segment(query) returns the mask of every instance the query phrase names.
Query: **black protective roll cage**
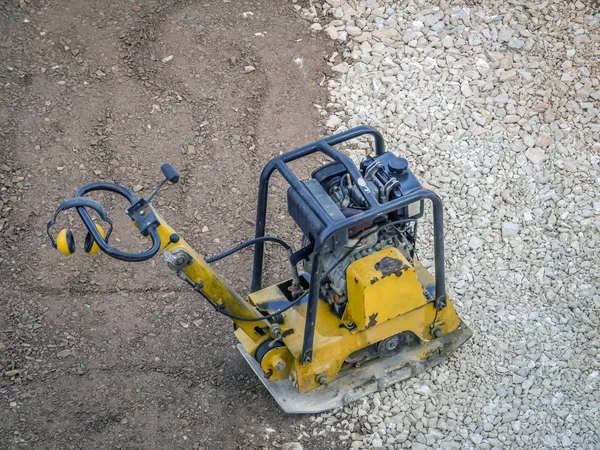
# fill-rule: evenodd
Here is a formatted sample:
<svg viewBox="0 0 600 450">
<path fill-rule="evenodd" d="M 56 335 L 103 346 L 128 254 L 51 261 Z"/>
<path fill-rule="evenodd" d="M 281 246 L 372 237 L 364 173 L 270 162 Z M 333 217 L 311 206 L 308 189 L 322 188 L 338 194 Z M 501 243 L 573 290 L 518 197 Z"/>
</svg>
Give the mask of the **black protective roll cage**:
<svg viewBox="0 0 600 450">
<path fill-rule="evenodd" d="M 265 167 L 260 175 L 255 237 L 265 237 L 268 189 L 270 179 L 275 170 L 279 172 L 325 227 L 314 242 L 312 265 L 304 333 L 301 363 L 306 365 L 312 361 L 314 337 L 321 280 L 321 261 L 324 244 L 338 232 L 407 206 L 412 203 L 427 199 L 431 201 L 433 206 L 433 214 L 435 269 L 435 289 L 434 300 L 437 310 L 442 309 L 446 303 L 443 226 L 443 210 L 441 198 L 431 190 L 421 189 L 381 205 L 368 187 L 357 168 L 350 158 L 337 150 L 333 146 L 356 138 L 363 135 L 370 135 L 374 138 L 376 156 L 385 153 L 383 136 L 373 128 L 366 126 L 360 126 L 323 139 L 283 154 L 271 160 Z M 354 216 L 335 222 L 320 205 L 307 188 L 286 164 L 317 152 L 322 153 L 345 167 L 355 185 L 359 187 L 368 206 L 366 210 Z M 255 243 L 251 291 L 254 292 L 262 288 L 262 278 L 264 254 L 264 241 Z"/>
</svg>

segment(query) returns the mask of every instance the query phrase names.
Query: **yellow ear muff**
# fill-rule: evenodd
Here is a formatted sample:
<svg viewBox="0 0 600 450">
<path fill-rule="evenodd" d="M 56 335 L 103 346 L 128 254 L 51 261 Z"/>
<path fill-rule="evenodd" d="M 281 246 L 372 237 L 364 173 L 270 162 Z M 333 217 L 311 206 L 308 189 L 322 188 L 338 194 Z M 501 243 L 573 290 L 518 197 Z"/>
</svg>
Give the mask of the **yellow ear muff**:
<svg viewBox="0 0 600 450">
<path fill-rule="evenodd" d="M 93 255 L 98 253 L 99 249 L 98 245 L 89 230 L 85 239 L 84 245 L 84 249 L 89 255 Z M 96 228 L 104 240 L 105 236 L 105 233 L 101 225 L 95 223 Z"/>
<path fill-rule="evenodd" d="M 68 229 L 62 229 L 57 236 L 56 242 L 57 248 L 60 252 L 66 256 L 68 256 L 75 252 L 75 242 L 72 231 Z"/>
</svg>

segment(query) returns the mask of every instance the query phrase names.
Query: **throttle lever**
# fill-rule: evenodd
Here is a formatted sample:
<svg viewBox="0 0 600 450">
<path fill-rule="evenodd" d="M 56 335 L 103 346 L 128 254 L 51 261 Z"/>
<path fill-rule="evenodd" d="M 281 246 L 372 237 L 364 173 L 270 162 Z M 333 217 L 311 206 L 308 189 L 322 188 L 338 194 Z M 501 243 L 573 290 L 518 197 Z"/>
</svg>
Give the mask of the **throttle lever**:
<svg viewBox="0 0 600 450">
<path fill-rule="evenodd" d="M 161 188 L 165 185 L 167 181 L 175 185 L 179 180 L 179 175 L 175 169 L 170 165 L 170 164 L 166 163 L 161 166 L 161 170 L 165 178 L 149 195 L 146 200 L 147 204 L 157 195 Z"/>
</svg>

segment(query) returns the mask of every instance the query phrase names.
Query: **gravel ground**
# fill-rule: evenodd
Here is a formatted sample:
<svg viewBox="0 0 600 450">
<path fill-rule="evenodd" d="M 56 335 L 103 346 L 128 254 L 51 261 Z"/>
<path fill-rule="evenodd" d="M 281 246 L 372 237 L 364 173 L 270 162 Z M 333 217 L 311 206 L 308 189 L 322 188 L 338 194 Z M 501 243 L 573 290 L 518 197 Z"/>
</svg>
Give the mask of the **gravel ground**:
<svg viewBox="0 0 600 450">
<path fill-rule="evenodd" d="M 386 137 L 388 148 L 408 158 L 420 179 L 445 198 L 447 265 L 450 291 L 462 317 L 473 329 L 475 337 L 443 365 L 413 381 L 400 384 L 346 408 L 315 418 L 320 428 L 342 431 L 341 437 L 351 448 L 476 449 L 524 448 L 531 449 L 569 448 L 600 449 L 599 339 L 600 187 L 599 100 L 600 15 L 597 3 L 547 0 L 543 2 L 500 1 L 439 3 L 329 0 L 298 11 L 313 23 L 310 28 L 337 41 L 339 54 L 331 57 L 332 70 L 340 75 L 329 82 L 328 127 L 337 132 L 363 123 L 377 127 Z M 363 150 L 352 153 L 358 160 Z"/>
</svg>

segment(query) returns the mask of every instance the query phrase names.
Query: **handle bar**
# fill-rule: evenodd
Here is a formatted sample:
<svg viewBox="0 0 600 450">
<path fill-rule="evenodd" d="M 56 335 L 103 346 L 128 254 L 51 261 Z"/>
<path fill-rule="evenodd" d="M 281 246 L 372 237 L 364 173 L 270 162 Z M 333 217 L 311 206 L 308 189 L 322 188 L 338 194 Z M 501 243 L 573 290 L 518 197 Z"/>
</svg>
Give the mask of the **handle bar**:
<svg viewBox="0 0 600 450">
<path fill-rule="evenodd" d="M 142 207 L 146 207 L 151 211 L 145 216 L 146 221 L 143 227 L 140 227 L 140 231 L 151 240 L 152 244 L 151 248 L 141 253 L 129 253 L 118 250 L 109 245 L 96 228 L 92 218 L 84 207 L 78 207 L 76 208 L 79 215 L 101 250 L 108 255 L 116 259 L 129 262 L 138 262 L 150 259 L 159 251 L 161 242 L 157 229 L 159 225 L 158 220 L 151 220 L 155 216 L 149 204 L 146 203 L 144 199 L 139 199 L 128 189 L 116 183 L 104 182 L 92 182 L 81 187 L 76 193 L 76 197 L 83 197 L 87 194 L 94 191 L 109 191 L 120 195 L 126 199 L 131 206 L 127 211 L 128 215 L 137 223 L 137 213 Z"/>
</svg>

